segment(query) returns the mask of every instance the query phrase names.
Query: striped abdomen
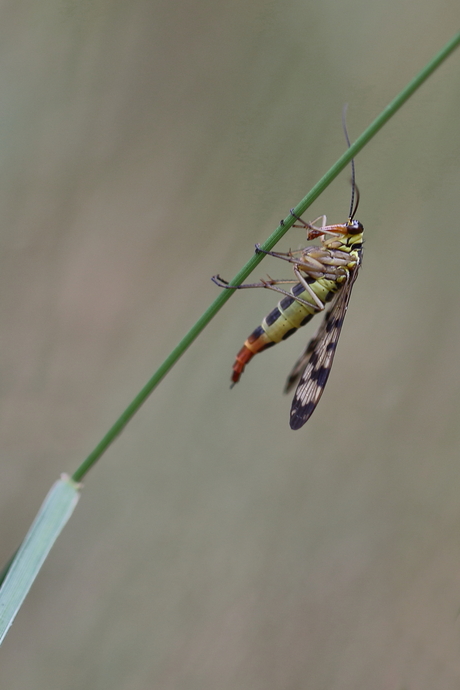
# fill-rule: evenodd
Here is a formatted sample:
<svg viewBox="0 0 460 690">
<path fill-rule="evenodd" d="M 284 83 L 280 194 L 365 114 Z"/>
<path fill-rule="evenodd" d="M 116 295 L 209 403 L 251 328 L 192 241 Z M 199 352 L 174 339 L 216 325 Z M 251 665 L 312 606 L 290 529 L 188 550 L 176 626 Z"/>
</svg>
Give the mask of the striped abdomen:
<svg viewBox="0 0 460 690">
<path fill-rule="evenodd" d="M 301 283 L 297 283 L 290 290 L 291 296 L 284 297 L 272 311 L 266 316 L 261 325 L 256 328 L 247 339 L 237 355 L 233 366 L 232 383 L 238 382 L 245 367 L 254 355 L 289 337 L 300 327 L 306 324 L 318 310 L 313 298 Z M 315 294 L 323 304 L 331 300 L 334 295 L 340 288 L 343 283 L 323 278 L 319 279 L 313 279 L 306 276 L 306 280 Z M 294 298 L 299 298 L 311 304 L 311 307 L 298 301 Z"/>
</svg>

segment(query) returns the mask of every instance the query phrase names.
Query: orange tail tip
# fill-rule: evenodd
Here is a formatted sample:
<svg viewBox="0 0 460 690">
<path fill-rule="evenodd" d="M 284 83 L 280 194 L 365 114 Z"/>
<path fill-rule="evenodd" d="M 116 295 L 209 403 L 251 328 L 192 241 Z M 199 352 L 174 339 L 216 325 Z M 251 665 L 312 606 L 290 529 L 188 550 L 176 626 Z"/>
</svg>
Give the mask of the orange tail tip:
<svg viewBox="0 0 460 690">
<path fill-rule="evenodd" d="M 247 363 L 251 360 L 255 353 L 250 350 L 245 344 L 243 346 L 237 355 L 234 365 L 233 364 L 232 385 L 233 385 L 239 381 L 241 374 L 242 374 Z"/>
</svg>

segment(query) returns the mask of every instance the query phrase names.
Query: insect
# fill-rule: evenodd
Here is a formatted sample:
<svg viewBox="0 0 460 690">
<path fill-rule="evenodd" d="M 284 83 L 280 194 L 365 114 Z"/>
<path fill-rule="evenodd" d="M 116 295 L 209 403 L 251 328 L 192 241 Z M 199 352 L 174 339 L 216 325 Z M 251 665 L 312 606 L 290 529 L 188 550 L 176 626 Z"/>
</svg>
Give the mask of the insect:
<svg viewBox="0 0 460 690">
<path fill-rule="evenodd" d="M 354 165 L 352 160 L 352 190 L 349 217 L 344 224 L 327 225 L 325 215 L 309 224 L 291 212 L 300 224 L 292 227 L 305 227 L 308 241 L 319 238 L 321 245 L 311 245 L 302 249 L 281 253 L 261 250 L 256 244 L 256 250 L 292 264 L 295 279 L 263 279 L 257 283 L 231 286 L 218 275 L 212 278 L 215 283 L 224 289 L 266 288 L 285 295 L 278 304 L 249 336 L 236 357 L 233 367 L 232 386 L 238 382 L 245 367 L 254 355 L 289 337 L 300 327 L 306 324 L 316 313 L 324 311 L 327 303 L 331 303 L 316 334 L 310 341 L 296 363 L 287 380 L 284 391 L 289 392 L 298 381 L 290 412 L 290 427 L 295 430 L 301 428 L 311 416 L 321 397 L 328 379 L 352 291 L 362 260 L 364 227 L 360 222 L 354 219 L 359 203 L 359 192 L 354 181 Z M 288 292 L 279 286 L 293 284 Z"/>
</svg>

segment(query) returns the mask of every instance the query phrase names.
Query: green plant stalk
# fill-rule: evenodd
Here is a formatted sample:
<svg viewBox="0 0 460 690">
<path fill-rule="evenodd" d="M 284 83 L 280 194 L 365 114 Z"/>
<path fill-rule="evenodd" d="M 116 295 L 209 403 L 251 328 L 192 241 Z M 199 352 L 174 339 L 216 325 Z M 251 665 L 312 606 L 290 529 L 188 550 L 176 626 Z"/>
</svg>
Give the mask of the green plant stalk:
<svg viewBox="0 0 460 690">
<path fill-rule="evenodd" d="M 294 210 L 295 216 L 301 216 L 326 188 L 388 121 L 460 44 L 460 32 L 458 32 L 427 64 L 388 105 L 347 150 L 299 203 Z M 234 291 L 224 289 L 178 344 L 90 454 L 72 476 L 73 481 L 80 482 L 86 474 L 117 437 L 168 372 L 232 295 Z M 272 249 L 297 219 L 290 214 L 260 247 L 267 252 Z M 254 254 L 229 284 L 240 285 L 263 259 L 263 254 Z"/>
</svg>

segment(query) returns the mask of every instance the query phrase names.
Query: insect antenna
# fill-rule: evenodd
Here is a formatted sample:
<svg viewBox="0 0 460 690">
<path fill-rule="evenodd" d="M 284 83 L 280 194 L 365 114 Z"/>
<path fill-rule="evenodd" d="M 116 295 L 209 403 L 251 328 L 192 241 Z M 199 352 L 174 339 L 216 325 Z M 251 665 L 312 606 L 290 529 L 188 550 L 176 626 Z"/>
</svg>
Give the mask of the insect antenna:
<svg viewBox="0 0 460 690">
<path fill-rule="evenodd" d="M 352 177 L 351 182 L 352 186 L 350 206 L 349 217 L 349 222 L 353 220 L 359 205 L 360 195 L 359 190 L 356 184 L 355 179 L 355 166 L 354 159 L 351 159 L 351 163 Z M 348 148 L 350 148 L 351 144 L 347 130 L 346 119 L 348 104 L 345 104 L 343 109 L 342 116 L 342 125 Z M 356 204 L 355 201 L 355 191 L 356 193 Z"/>
</svg>

